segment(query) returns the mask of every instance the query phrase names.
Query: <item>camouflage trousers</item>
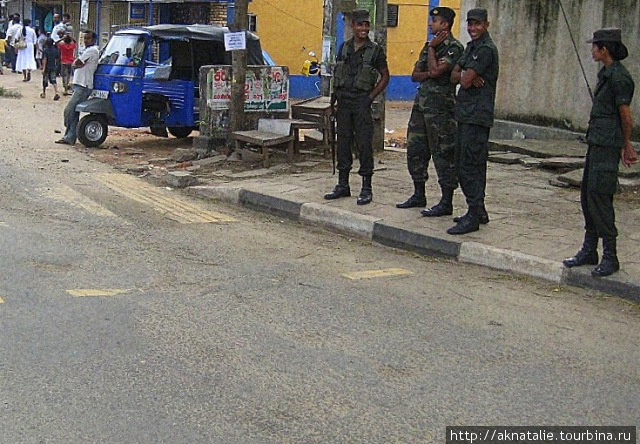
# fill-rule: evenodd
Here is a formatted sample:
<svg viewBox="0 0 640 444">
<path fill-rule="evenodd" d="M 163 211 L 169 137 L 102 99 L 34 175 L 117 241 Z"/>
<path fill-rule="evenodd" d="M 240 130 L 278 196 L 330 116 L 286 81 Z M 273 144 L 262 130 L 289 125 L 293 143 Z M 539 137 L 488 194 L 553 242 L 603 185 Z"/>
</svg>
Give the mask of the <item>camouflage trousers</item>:
<svg viewBox="0 0 640 444">
<path fill-rule="evenodd" d="M 408 126 L 407 164 L 409 172 L 414 182 L 425 182 L 428 178 L 428 165 L 432 156 L 438 177 L 438 183 L 442 189 L 456 189 L 458 185 L 455 157 L 457 126 L 452 113 L 440 113 L 436 114 L 424 113 L 414 106 Z"/>
</svg>

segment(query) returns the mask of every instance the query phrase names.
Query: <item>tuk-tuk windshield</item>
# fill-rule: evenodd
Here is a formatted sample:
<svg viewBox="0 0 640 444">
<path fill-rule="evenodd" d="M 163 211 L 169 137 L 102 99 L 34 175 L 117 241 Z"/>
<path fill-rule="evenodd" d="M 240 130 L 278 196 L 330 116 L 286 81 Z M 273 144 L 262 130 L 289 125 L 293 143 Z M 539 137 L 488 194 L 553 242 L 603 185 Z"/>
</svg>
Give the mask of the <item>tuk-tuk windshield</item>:
<svg viewBox="0 0 640 444">
<path fill-rule="evenodd" d="M 145 43 L 145 37 L 141 35 L 114 35 L 109 41 L 107 45 L 102 52 L 102 56 L 99 62 L 101 64 L 119 65 L 130 66 L 139 66 L 144 57 Z"/>
</svg>

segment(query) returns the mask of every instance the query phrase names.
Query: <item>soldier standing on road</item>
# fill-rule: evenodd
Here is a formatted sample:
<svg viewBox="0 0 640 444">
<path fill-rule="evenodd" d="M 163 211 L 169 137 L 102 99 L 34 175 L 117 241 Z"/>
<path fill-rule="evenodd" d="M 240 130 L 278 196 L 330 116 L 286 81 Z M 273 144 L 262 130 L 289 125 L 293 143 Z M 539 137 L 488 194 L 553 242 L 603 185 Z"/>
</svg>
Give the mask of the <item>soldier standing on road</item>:
<svg viewBox="0 0 640 444">
<path fill-rule="evenodd" d="M 592 43 L 592 58 L 604 65 L 599 72 L 587 134 L 588 148 L 581 186 L 581 205 L 585 223 L 585 233 L 583 247 L 574 257 L 564 260 L 563 264 L 567 267 L 598 264 L 597 244 L 600 237 L 603 241 L 603 249 L 602 262 L 590 273 L 595 277 L 608 276 L 619 270 L 620 266 L 617 256 L 616 240 L 618 233 L 615 223 L 615 215 L 613 203 L 614 194 L 617 190 L 619 161 L 628 167 L 637 162 L 637 154 L 631 144 L 632 120 L 630 105 L 634 92 L 634 82 L 628 71 L 620 62 L 628 56 L 628 50 L 621 40 L 621 30 L 616 28 L 607 28 L 596 31 L 587 43 Z"/>
<path fill-rule="evenodd" d="M 353 32 L 353 38 L 343 43 L 338 51 L 337 62 L 334 72 L 334 93 L 331 98 L 332 113 L 337 100 L 336 120 L 337 124 L 337 164 L 339 180 L 333 191 L 323 197 L 329 200 L 351 196 L 349 184 L 349 175 L 353 161 L 351 148 L 355 140 L 358 149 L 360 166 L 359 173 L 362 178 L 362 190 L 356 201 L 358 205 L 368 204 L 372 201 L 373 149 L 372 145 L 373 131 L 373 121 L 371 106 L 375 97 L 385 89 L 389 82 L 389 72 L 385 53 L 381 47 L 369 39 L 370 23 L 369 11 L 357 10 L 352 13 L 351 25 Z"/>
<path fill-rule="evenodd" d="M 479 223 L 486 224 L 489 220 L 484 204 L 486 180 L 489 134 L 494 118 L 496 88 L 499 71 L 499 62 L 498 51 L 488 31 L 489 25 L 486 9 L 478 8 L 469 11 L 467 15 L 467 29 L 471 39 L 451 75 L 451 82 L 461 84 L 456 99 L 455 113 L 458 124 L 457 159 L 458 178 L 468 205 L 468 212 L 463 216 L 454 218 L 456 225 L 446 231 L 453 235 L 464 234 L 479 230 Z"/>
<path fill-rule="evenodd" d="M 437 173 L 442 195 L 440 202 L 428 210 L 422 210 L 421 215 L 428 217 L 436 217 L 453 214 L 453 194 L 458 185 L 456 172 L 455 157 L 456 123 L 454 118 L 455 98 L 455 85 L 450 82 L 451 72 L 463 52 L 463 45 L 451 35 L 451 29 L 454 23 L 455 11 L 446 7 L 436 7 L 430 11 L 431 21 L 429 26 L 434 38 L 423 47 L 412 74 L 412 81 L 420 83 L 415 99 L 408 127 L 407 165 L 414 184 L 414 194 L 406 201 L 395 205 L 399 208 L 426 207 L 425 183 L 428 177 L 427 167 L 432 155 Z"/>
</svg>

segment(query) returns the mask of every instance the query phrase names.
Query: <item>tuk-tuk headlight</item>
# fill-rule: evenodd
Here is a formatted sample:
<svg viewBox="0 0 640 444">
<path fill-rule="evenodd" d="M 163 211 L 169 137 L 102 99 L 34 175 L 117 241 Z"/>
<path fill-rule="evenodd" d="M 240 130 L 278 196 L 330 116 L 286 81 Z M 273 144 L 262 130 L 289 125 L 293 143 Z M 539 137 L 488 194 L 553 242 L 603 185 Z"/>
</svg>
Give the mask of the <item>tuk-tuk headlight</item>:
<svg viewBox="0 0 640 444">
<path fill-rule="evenodd" d="M 112 91 L 115 93 L 122 93 L 126 92 L 127 88 L 127 85 L 123 82 L 113 82 L 112 85 Z"/>
</svg>

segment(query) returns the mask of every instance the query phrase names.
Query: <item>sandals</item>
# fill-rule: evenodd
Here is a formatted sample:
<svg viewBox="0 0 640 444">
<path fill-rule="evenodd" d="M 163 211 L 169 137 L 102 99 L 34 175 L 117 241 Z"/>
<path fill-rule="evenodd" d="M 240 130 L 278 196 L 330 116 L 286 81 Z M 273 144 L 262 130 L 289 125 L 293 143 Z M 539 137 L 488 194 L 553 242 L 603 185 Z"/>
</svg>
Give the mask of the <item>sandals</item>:
<svg viewBox="0 0 640 444">
<path fill-rule="evenodd" d="M 54 101 L 58 101 L 60 99 L 60 95 L 56 93 L 53 99 Z"/>
</svg>

